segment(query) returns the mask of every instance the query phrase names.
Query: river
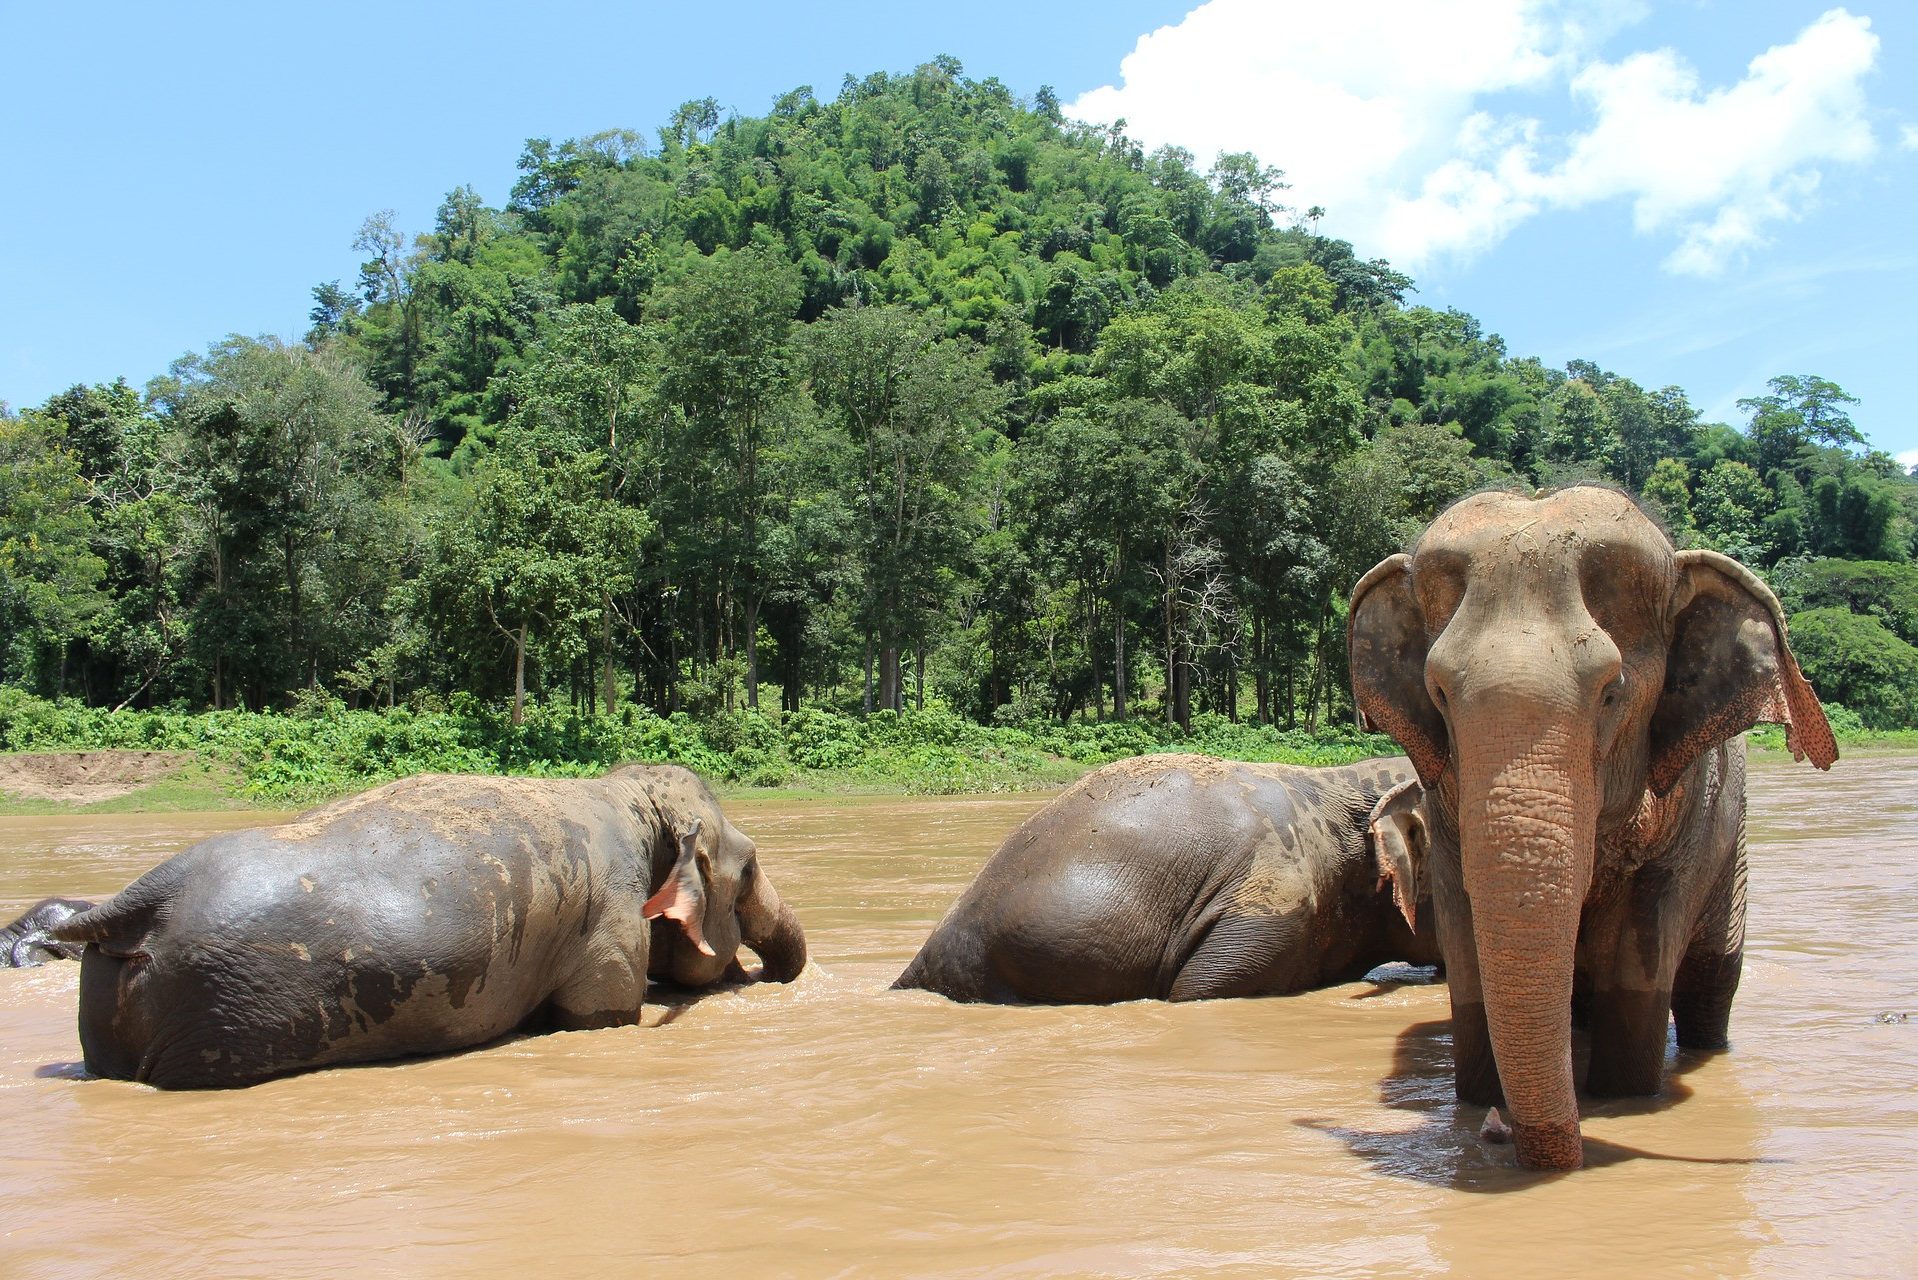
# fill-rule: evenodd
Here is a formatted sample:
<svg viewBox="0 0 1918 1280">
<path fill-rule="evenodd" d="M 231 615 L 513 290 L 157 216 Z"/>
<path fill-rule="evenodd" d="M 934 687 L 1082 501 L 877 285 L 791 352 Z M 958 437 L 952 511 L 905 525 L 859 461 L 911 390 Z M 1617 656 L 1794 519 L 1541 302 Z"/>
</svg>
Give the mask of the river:
<svg viewBox="0 0 1918 1280">
<path fill-rule="evenodd" d="M 459 1056 L 296 1076 L 238 1092 L 175 1094 L 82 1077 L 74 1023 L 77 965 L 0 973 L 0 1276 L 520 1277 L 528 1274 L 768 1276 L 1357 1275 L 1918 1276 L 1918 758 L 1862 755 L 1823 775 L 1772 757 L 1753 762 L 1749 949 L 1729 1054 L 1677 1054 L 1662 1098 L 1587 1104 L 1588 1169 L 1566 1176 L 1523 1175 L 1475 1136 L 1480 1112 L 1452 1105 L 1444 987 L 1358 983 L 1276 1000 L 1062 1009 L 967 1007 L 885 988 L 997 842 L 1046 797 L 734 801 L 727 806 L 806 925 L 817 967 L 799 981 L 649 1008 L 641 1028 L 524 1038 Z M 102 897 L 193 840 L 262 814 L 0 818 L 0 920 L 48 892 Z"/>
</svg>

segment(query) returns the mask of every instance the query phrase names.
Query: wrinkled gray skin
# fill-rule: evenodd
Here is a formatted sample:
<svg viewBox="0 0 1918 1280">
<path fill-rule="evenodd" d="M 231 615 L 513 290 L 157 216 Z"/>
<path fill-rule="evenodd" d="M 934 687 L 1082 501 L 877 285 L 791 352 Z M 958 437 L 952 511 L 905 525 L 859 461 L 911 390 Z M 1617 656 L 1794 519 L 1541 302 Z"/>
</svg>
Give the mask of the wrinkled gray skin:
<svg viewBox="0 0 1918 1280">
<path fill-rule="evenodd" d="M 1827 768 L 1837 753 L 1826 719 L 1790 651 L 1781 607 L 1761 579 L 1711 550 L 1679 550 L 1623 495 L 1597 487 L 1572 487 L 1535 498 L 1493 492 L 1462 499 L 1437 518 L 1409 553 L 1381 562 L 1353 590 L 1348 644 L 1356 705 L 1405 748 L 1430 796 L 1429 876 L 1448 974 L 1457 1096 L 1468 1103 L 1506 1103 L 1519 1164 L 1536 1169 L 1576 1169 L 1583 1157 L 1570 1042 L 1574 999 L 1591 1027 L 1587 1091 L 1601 1096 L 1657 1093 L 1670 1026 L 1684 1048 L 1723 1049 L 1742 964 L 1746 883 L 1743 731 L 1761 720 L 1784 724 L 1792 750 Z"/>
<path fill-rule="evenodd" d="M 0 928 L 0 967 L 24 968 L 37 966 L 52 960 L 80 958 L 81 949 L 78 945 L 59 942 L 50 936 L 49 930 L 70 918 L 92 908 L 94 902 L 48 896 L 35 904 L 15 920 Z"/>
<path fill-rule="evenodd" d="M 595 780 L 427 776 L 411 778 L 308 812 L 285 826 L 216 835 L 158 866 L 113 899 L 54 930 L 60 941 L 86 944 L 80 983 L 80 1038 L 89 1072 L 172 1088 L 231 1087 L 302 1069 L 461 1049 L 522 1029 L 583 1029 L 636 1023 L 650 973 L 696 987 L 743 974 L 733 959 L 742 942 L 762 956 L 767 980 L 790 981 L 807 961 L 804 934 L 757 864 L 755 844 L 729 823 L 699 777 L 676 767 L 628 766 Z"/>
<path fill-rule="evenodd" d="M 1415 903 L 1416 879 L 1380 855 L 1391 844 L 1407 868 L 1406 833 L 1418 838 L 1410 804 L 1379 820 L 1394 824 L 1387 842 L 1367 837 L 1380 798 L 1414 779 L 1406 760 L 1380 759 L 1335 769 L 1246 764 L 1181 753 L 1120 761 L 1092 773 L 1020 826 L 993 855 L 894 985 L 931 990 L 958 1001 L 1005 1003 L 1101 1003 L 1140 999 L 1185 1000 L 1282 994 L 1356 977 L 1386 960 L 1437 961 L 1435 943 L 1416 937 L 1395 906 L 1388 873 Z"/>
</svg>

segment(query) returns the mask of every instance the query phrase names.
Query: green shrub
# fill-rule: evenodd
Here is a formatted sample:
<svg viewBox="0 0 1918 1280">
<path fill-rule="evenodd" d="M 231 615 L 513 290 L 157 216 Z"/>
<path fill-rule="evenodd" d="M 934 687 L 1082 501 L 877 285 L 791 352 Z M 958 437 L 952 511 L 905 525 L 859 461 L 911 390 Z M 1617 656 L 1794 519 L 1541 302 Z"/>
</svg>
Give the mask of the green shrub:
<svg viewBox="0 0 1918 1280">
<path fill-rule="evenodd" d="M 866 752 L 866 739 L 860 722 L 851 717 L 823 709 L 803 709 L 784 718 L 785 741 L 788 757 L 797 767 L 814 770 L 832 770 L 849 769 L 857 765 Z"/>
</svg>

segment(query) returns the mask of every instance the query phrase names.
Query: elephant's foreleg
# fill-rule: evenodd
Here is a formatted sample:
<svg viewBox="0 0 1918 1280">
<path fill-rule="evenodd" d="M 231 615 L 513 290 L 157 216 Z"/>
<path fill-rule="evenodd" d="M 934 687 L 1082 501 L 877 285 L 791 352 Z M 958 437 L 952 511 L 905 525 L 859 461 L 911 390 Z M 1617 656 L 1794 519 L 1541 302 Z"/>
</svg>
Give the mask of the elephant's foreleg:
<svg viewBox="0 0 1918 1280">
<path fill-rule="evenodd" d="M 1484 1004 L 1470 901 L 1463 888 L 1461 871 L 1455 860 L 1434 858 L 1431 863 L 1435 912 L 1452 1011 L 1452 1042 L 1456 1097 L 1462 1102 L 1487 1106 L 1502 1104 L 1504 1099 Z"/>
<path fill-rule="evenodd" d="M 1696 934 L 1675 976 L 1672 1010 L 1680 1048 L 1714 1050 L 1727 1048 L 1730 1011 L 1741 978 L 1746 896 L 1746 856 L 1741 833 L 1734 853 L 1710 898 Z"/>
<path fill-rule="evenodd" d="M 1610 942 L 1593 957 L 1594 1002 L 1588 1092 L 1605 1096 L 1650 1095 L 1660 1089 L 1669 1028 L 1676 1020 L 1680 1045 L 1689 1048 L 1724 1048 L 1731 1003 L 1741 974 L 1745 908 L 1745 863 L 1742 808 L 1716 807 L 1702 817 L 1694 857 L 1643 869 L 1594 933 Z"/>
<path fill-rule="evenodd" d="M 1673 892 L 1660 876 L 1656 882 L 1643 882 L 1599 914 L 1588 915 L 1584 931 L 1593 942 L 1589 1031 L 1591 1050 L 1585 1090 L 1594 1096 L 1638 1096 L 1656 1094 L 1661 1086 L 1671 1015 L 1673 982 L 1685 944 L 1684 931 L 1671 919 Z"/>
<path fill-rule="evenodd" d="M 1698 1050 L 1721 1050 L 1729 1047 L 1729 1022 L 1733 1001 L 1742 975 L 1742 952 L 1698 961 L 1689 956 L 1677 975 L 1672 1002 L 1672 1011 L 1680 1048 Z"/>
<path fill-rule="evenodd" d="M 1591 1026 L 1591 1055 L 1586 1088 L 1593 1096 L 1645 1096 L 1660 1091 L 1672 1004 L 1671 987 L 1649 988 L 1617 986 L 1594 990 Z"/>
<path fill-rule="evenodd" d="M 123 1036 L 120 1001 L 128 966 L 134 962 L 125 957 L 107 954 L 96 944 L 88 944 L 80 967 L 78 1032 L 86 1070 L 96 1076 L 134 1080 L 147 1047 L 142 1037 L 129 1044 Z"/>
<path fill-rule="evenodd" d="M 1452 1041 L 1455 1076 L 1455 1095 L 1460 1102 L 1486 1106 L 1501 1105 L 1504 1098 L 1482 995 L 1473 990 L 1473 998 L 1463 1000 L 1455 979 L 1447 979 L 1451 985 Z"/>
<path fill-rule="evenodd" d="M 1574 1029 L 1580 1031 L 1589 1031 L 1592 1019 L 1593 993 L 1589 975 L 1581 973 L 1576 975 L 1571 1000 L 1571 1022 Z"/>
</svg>

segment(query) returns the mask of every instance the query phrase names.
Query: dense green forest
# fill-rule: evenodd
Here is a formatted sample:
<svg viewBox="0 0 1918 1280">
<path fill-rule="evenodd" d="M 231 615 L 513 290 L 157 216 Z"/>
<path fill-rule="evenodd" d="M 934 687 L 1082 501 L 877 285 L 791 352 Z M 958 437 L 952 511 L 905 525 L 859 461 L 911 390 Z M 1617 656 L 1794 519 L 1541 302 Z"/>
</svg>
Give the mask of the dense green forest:
<svg viewBox="0 0 1918 1280">
<path fill-rule="evenodd" d="M 831 100 L 800 87 L 755 119 L 689 101 L 658 131 L 527 142 L 506 208 L 455 189 L 418 235 L 377 213 L 358 230 L 359 279 L 319 284 L 304 340 L 227 337 L 137 391 L 124 381 L 77 387 L 0 419 L 0 683 L 97 709 L 410 708 L 432 714 L 464 696 L 511 716 L 648 718 L 934 710 L 976 724 L 1026 727 L 1140 720 L 1187 732 L 1195 717 L 1311 730 L 1348 720 L 1342 612 L 1351 583 L 1453 498 L 1488 485 L 1605 480 L 1639 493 L 1682 544 L 1719 548 L 1764 571 L 1791 610 L 1795 648 L 1820 692 L 1878 728 L 1918 724 L 1918 486 L 1854 428 L 1843 389 L 1815 375 L 1781 374 L 1734 424 L 1704 423 L 1679 387 L 1649 388 L 1583 360 L 1559 369 L 1513 353 L 1468 314 L 1417 305 L 1414 282 L 1287 209 L 1282 173 L 1243 153 L 1209 163 L 1064 119 L 1050 90 L 1026 100 L 941 58 L 907 75 L 848 78 Z"/>
</svg>

